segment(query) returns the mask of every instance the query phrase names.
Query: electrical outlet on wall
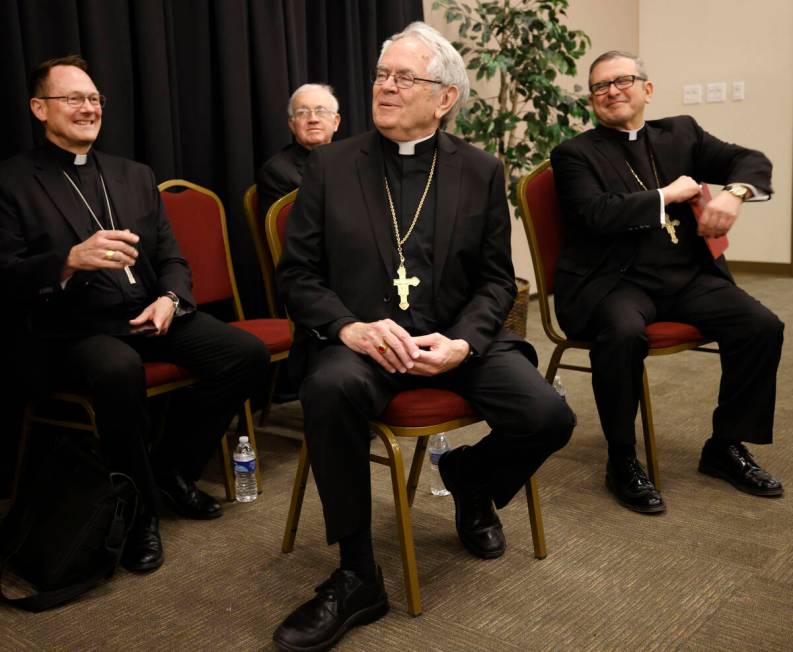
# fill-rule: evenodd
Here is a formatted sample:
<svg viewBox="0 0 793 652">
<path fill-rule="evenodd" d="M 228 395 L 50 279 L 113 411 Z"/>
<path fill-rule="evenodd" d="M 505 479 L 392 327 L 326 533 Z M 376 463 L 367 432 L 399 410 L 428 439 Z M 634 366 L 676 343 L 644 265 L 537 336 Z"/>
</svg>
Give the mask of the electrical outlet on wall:
<svg viewBox="0 0 793 652">
<path fill-rule="evenodd" d="M 712 82 L 707 84 L 706 97 L 706 102 L 711 103 L 726 102 L 726 82 Z"/>
<path fill-rule="evenodd" d="M 683 104 L 698 104 L 702 103 L 702 84 L 690 84 L 683 86 Z"/>
<path fill-rule="evenodd" d="M 743 101 L 745 98 L 745 83 L 742 79 L 738 81 L 732 81 L 732 101 Z"/>
</svg>

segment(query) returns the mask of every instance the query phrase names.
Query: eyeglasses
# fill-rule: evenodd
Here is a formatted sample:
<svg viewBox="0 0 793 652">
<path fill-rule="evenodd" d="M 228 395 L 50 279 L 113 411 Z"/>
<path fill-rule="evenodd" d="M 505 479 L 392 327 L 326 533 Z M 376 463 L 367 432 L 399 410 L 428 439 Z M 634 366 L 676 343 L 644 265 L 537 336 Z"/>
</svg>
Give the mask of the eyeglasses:
<svg viewBox="0 0 793 652">
<path fill-rule="evenodd" d="M 633 86 L 636 79 L 646 81 L 648 78 L 635 75 L 622 75 L 610 81 L 604 81 L 595 83 L 590 86 L 590 90 L 593 95 L 598 96 L 607 94 L 612 84 L 619 90 L 624 90 Z"/>
<path fill-rule="evenodd" d="M 411 88 L 416 81 L 437 84 L 443 84 L 443 82 L 438 80 L 434 80 L 417 77 L 411 73 L 405 72 L 396 72 L 392 73 L 387 70 L 378 68 L 371 75 L 372 82 L 376 85 L 380 85 L 384 84 L 388 81 L 389 77 L 393 76 L 394 82 L 398 88 L 405 89 Z"/>
<path fill-rule="evenodd" d="M 337 113 L 321 106 L 314 109 L 311 109 L 303 107 L 297 109 L 292 112 L 292 117 L 298 120 L 308 120 L 312 115 L 321 120 L 325 119 L 329 119 L 336 115 Z"/>
<path fill-rule="evenodd" d="M 76 93 L 62 96 L 41 96 L 36 99 L 45 100 L 53 100 L 55 99 L 65 101 L 68 106 L 73 107 L 81 107 L 86 100 L 87 100 L 92 107 L 104 107 L 106 103 L 106 96 L 98 94 L 85 95 Z"/>
</svg>

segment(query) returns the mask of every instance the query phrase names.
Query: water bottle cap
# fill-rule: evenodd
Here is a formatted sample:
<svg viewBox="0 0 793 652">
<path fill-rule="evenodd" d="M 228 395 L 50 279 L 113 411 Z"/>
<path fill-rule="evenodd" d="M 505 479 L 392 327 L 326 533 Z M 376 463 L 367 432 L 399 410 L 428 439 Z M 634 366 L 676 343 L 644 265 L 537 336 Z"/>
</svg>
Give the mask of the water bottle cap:
<svg viewBox="0 0 793 652">
<path fill-rule="evenodd" d="M 246 436 L 240 436 L 239 438 L 239 442 L 242 443 L 247 443 L 249 440 L 250 439 Z"/>
</svg>

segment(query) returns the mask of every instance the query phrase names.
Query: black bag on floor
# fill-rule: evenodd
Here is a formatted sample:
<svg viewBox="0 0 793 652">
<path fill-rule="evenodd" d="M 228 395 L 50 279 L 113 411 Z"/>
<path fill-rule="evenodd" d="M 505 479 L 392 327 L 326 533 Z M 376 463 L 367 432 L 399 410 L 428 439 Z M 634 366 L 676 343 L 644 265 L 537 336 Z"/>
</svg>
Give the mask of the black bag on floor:
<svg viewBox="0 0 793 652">
<path fill-rule="evenodd" d="M 36 468 L 37 460 L 28 455 L 26 480 L 15 503 L 0 525 L 0 602 L 29 611 L 37 612 L 60 605 L 72 600 L 114 574 L 137 510 L 138 492 L 131 478 L 119 473 L 110 473 L 95 453 L 82 450 L 69 438 L 62 438 Z M 10 567 L 21 578 L 33 586 L 38 593 L 22 598 L 7 598 L 2 590 L 3 573 Z"/>
</svg>

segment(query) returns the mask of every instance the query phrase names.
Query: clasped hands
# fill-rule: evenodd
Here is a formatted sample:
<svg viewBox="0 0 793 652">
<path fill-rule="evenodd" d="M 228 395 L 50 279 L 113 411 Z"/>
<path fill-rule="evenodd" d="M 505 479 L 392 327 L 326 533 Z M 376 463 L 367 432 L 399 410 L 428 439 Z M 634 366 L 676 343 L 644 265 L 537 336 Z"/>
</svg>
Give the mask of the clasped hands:
<svg viewBox="0 0 793 652">
<path fill-rule="evenodd" d="M 698 221 L 698 234 L 705 237 L 717 237 L 725 235 L 733 225 L 739 214 L 742 200 L 726 191 L 722 191 L 705 205 Z M 680 176 L 670 184 L 661 189 L 664 197 L 664 204 L 679 203 L 687 201 L 696 201 L 701 193 L 701 187 L 695 180 L 688 176 Z"/>
<path fill-rule="evenodd" d="M 452 340 L 439 333 L 435 333 L 413 337 L 403 328 L 389 318 L 371 323 L 355 322 L 345 325 L 339 332 L 339 338 L 346 346 L 360 354 L 367 355 L 392 374 L 398 372 L 421 376 L 433 376 L 453 369 L 460 365 L 469 355 L 470 347 L 466 341 L 461 339 Z"/>
</svg>

